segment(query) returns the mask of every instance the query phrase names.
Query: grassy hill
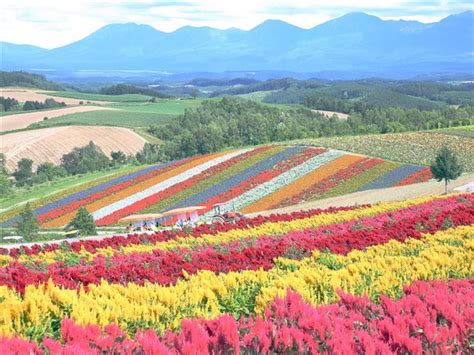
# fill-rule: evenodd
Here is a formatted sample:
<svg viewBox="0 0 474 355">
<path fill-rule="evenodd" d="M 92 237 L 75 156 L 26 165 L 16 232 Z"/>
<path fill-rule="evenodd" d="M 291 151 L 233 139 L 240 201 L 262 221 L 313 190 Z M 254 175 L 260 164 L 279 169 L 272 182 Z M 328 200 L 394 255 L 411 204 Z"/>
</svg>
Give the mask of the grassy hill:
<svg viewBox="0 0 474 355">
<path fill-rule="evenodd" d="M 154 125 L 162 123 L 171 119 L 182 113 L 187 109 L 195 108 L 200 105 L 201 100 L 196 100 L 161 99 L 154 103 L 136 103 L 124 102 L 107 105 L 107 106 L 116 109 L 112 111 L 95 111 L 72 114 L 54 118 L 32 125 L 31 128 L 46 127 L 53 127 L 67 125 L 100 125 L 117 126 L 131 128 L 149 127 L 150 125 Z M 90 98 L 92 100 L 95 95 L 91 95 Z"/>
</svg>

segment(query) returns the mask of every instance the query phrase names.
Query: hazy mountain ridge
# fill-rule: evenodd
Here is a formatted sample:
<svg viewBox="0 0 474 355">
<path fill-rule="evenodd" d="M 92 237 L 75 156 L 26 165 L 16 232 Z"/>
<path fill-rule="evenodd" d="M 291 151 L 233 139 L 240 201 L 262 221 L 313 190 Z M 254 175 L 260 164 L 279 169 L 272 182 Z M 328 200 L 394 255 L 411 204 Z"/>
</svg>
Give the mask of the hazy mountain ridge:
<svg viewBox="0 0 474 355">
<path fill-rule="evenodd" d="M 2 66 L 7 70 L 17 69 L 90 70 L 158 70 L 182 73 L 204 71 L 212 72 L 231 71 L 263 71 L 267 70 L 306 72 L 335 71 L 364 71 L 378 75 L 386 73 L 407 71 L 414 75 L 430 72 L 473 72 L 474 34 L 474 11 L 469 11 L 456 15 L 452 15 L 436 23 L 426 24 L 414 21 L 386 21 L 364 13 L 351 13 L 308 29 L 303 29 L 278 20 L 268 20 L 248 31 L 236 29 L 219 30 L 208 27 L 196 27 L 186 26 L 170 33 L 159 31 L 149 25 L 125 24 L 114 24 L 105 26 L 83 39 L 65 46 L 49 50 L 31 46 L 2 43 Z"/>
</svg>

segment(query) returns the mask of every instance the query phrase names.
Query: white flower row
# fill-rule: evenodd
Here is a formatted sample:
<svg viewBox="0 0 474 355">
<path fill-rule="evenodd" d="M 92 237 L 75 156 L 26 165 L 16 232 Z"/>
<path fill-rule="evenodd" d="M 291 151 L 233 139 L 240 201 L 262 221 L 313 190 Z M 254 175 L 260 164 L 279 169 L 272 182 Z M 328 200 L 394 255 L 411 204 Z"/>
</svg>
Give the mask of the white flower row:
<svg viewBox="0 0 474 355">
<path fill-rule="evenodd" d="M 237 211 L 250 204 L 270 194 L 287 185 L 329 162 L 344 154 L 340 152 L 331 150 L 323 153 L 306 161 L 299 165 L 283 173 L 268 181 L 263 183 L 235 198 L 220 206 L 221 212 L 226 212 L 234 210 Z M 205 214 L 206 217 L 211 217 L 214 211 L 212 211 Z"/>
<path fill-rule="evenodd" d="M 224 162 L 247 152 L 252 149 L 244 149 L 240 150 L 234 151 L 206 162 L 183 172 L 177 175 L 152 186 L 146 189 L 136 193 L 116 202 L 106 206 L 94 212 L 93 215 L 94 220 L 98 220 L 111 214 L 117 211 L 125 208 L 147 197 L 162 191 L 170 187 L 193 177 L 214 166 Z"/>
</svg>

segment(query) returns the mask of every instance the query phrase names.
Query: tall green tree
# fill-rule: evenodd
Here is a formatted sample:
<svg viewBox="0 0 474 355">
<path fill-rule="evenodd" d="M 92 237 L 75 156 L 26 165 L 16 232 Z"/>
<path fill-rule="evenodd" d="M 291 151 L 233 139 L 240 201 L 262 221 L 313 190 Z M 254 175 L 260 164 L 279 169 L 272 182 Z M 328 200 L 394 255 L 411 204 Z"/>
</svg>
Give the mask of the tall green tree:
<svg viewBox="0 0 474 355">
<path fill-rule="evenodd" d="M 457 179 L 461 175 L 463 168 L 454 152 L 445 146 L 446 147 L 441 148 L 436 157 L 433 163 L 430 168 L 433 175 L 438 181 L 445 180 L 445 194 L 447 194 L 449 181 Z"/>
<path fill-rule="evenodd" d="M 97 235 L 96 226 L 93 217 L 88 211 L 85 206 L 81 206 L 78 210 L 76 215 L 69 225 L 72 228 L 78 230 L 80 235 L 85 236 Z"/>
<path fill-rule="evenodd" d="M 71 175 L 81 174 L 89 172 L 98 171 L 104 169 L 109 166 L 110 162 L 109 158 L 107 157 L 97 145 L 90 141 L 88 145 L 74 148 L 71 152 L 63 155 L 61 159 L 61 166 Z"/>
<path fill-rule="evenodd" d="M 24 209 L 20 215 L 20 220 L 17 227 L 17 233 L 23 237 L 27 241 L 32 241 L 38 234 L 39 227 L 39 223 L 36 217 L 33 212 L 29 203 L 27 203 Z"/>
<path fill-rule="evenodd" d="M 16 171 L 12 174 L 16 178 L 17 185 L 22 186 L 28 183 L 31 179 L 33 175 L 32 167 L 33 161 L 30 159 L 23 158 L 17 163 L 18 167 Z"/>
</svg>

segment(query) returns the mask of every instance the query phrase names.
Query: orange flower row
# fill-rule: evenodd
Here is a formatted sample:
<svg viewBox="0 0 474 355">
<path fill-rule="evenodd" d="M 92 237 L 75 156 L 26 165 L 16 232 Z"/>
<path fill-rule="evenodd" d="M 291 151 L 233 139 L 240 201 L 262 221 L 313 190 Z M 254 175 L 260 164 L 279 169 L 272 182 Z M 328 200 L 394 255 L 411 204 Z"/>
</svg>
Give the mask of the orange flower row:
<svg viewBox="0 0 474 355">
<path fill-rule="evenodd" d="M 86 206 L 87 210 L 92 213 L 104 207 L 150 187 L 175 176 L 194 167 L 223 155 L 228 154 L 227 152 L 205 155 L 163 173 L 152 178 L 131 186 L 105 198 L 96 201 Z M 57 227 L 61 227 L 67 224 L 74 218 L 76 211 L 71 212 L 63 215 L 56 219 L 46 222 L 42 226 L 46 228 Z"/>
</svg>

